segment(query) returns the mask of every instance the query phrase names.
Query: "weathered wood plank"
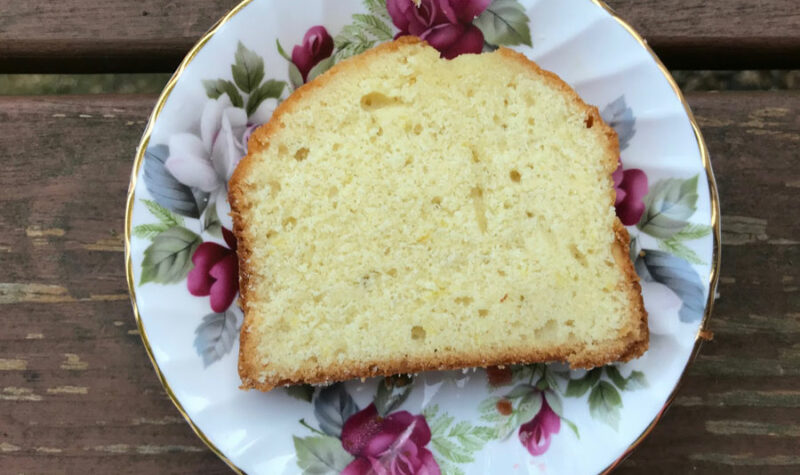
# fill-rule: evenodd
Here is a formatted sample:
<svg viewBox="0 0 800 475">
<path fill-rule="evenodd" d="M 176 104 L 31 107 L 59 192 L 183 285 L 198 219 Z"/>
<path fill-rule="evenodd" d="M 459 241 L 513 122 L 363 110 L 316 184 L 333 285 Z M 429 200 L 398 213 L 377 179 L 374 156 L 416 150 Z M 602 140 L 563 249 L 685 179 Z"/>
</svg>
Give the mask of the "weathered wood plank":
<svg viewBox="0 0 800 475">
<path fill-rule="evenodd" d="M 0 259 L 0 464 L 9 473 L 67 472 L 128 473 L 229 473 L 226 467 L 196 438 L 166 397 L 144 353 L 127 300 L 122 251 L 123 209 L 133 152 L 155 98 L 150 96 L 76 96 L 72 97 L 0 98 Z M 800 165 L 796 152 L 800 139 L 800 93 L 703 93 L 690 96 L 711 150 L 722 196 L 725 237 L 720 296 L 711 326 L 717 337 L 705 345 L 669 412 L 639 449 L 620 468 L 621 473 L 765 473 L 790 473 L 799 470 L 800 422 L 800 284 L 800 222 L 796 218 L 800 196 Z"/>
<path fill-rule="evenodd" d="M 90 469 L 101 473 L 229 473 L 223 464 L 196 438 L 169 401 L 153 373 L 132 318 L 123 271 L 122 241 L 124 201 L 133 151 L 155 98 L 151 97 L 118 97 L 106 98 L 0 99 L 0 156 L 4 157 L 0 174 L 0 261 L 3 271 L 0 281 L 0 465 L 3 473 L 84 473 Z"/>
<path fill-rule="evenodd" d="M 700 92 L 689 97 L 710 149 L 721 196 L 723 223 L 722 270 L 717 304 L 710 325 L 716 339 L 705 345 L 695 364 L 691 367 L 675 403 L 651 435 L 620 469 L 620 473 L 752 473 L 796 473 L 800 468 L 800 439 L 795 432 L 800 423 L 800 297 L 797 284 L 800 280 L 800 222 L 798 218 L 800 159 L 795 152 L 800 144 L 800 94 L 784 93 L 717 94 Z"/>
<path fill-rule="evenodd" d="M 45 0 L 0 0 L 0 72 L 163 72 L 173 70 L 187 51 L 214 22 L 237 4 L 238 0 L 178 0 L 167 2 L 156 0 L 108 0 L 101 2 L 85 0 L 67 0 L 56 2 Z M 764 0 L 757 2 L 746 0 L 609 0 L 609 4 L 634 25 L 672 68 L 800 68 L 800 2 L 793 0 Z"/>
<path fill-rule="evenodd" d="M 732 0 L 681 0 L 675 1 L 653 0 L 610 0 L 606 2 L 644 36 L 666 64 L 672 69 L 749 69 L 794 68 L 800 67 L 800 3 L 794 0 L 764 1 Z"/>
</svg>

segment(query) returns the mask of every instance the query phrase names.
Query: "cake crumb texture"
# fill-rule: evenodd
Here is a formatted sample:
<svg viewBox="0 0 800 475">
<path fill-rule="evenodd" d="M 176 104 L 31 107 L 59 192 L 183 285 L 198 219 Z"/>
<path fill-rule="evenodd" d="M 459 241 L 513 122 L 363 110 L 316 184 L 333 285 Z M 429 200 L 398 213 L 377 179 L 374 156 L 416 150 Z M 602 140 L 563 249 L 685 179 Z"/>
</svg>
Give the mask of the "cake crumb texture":
<svg viewBox="0 0 800 475">
<path fill-rule="evenodd" d="M 564 361 L 575 367 L 591 367 L 642 355 L 649 341 L 639 283 L 628 255 L 628 234 L 615 215 L 612 173 L 617 167 L 619 150 L 616 133 L 560 79 L 512 50 L 442 60 L 436 50 L 409 36 L 380 46 L 343 62 L 292 94 L 251 138 L 248 156 L 239 164 L 229 188 L 240 259 L 240 302 L 246 315 L 241 335 L 239 370 L 244 388 L 270 389 L 278 385 L 323 382 L 386 374 L 516 363 Z"/>
</svg>

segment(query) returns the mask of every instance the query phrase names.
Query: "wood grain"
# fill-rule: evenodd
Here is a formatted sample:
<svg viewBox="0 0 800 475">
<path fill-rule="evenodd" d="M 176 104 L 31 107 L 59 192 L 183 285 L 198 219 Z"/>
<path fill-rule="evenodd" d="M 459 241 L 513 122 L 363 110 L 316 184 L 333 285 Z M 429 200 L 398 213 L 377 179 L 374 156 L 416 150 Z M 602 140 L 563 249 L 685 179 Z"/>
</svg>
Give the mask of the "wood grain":
<svg viewBox="0 0 800 475">
<path fill-rule="evenodd" d="M 0 0 L 0 72 L 164 72 L 173 70 L 188 50 L 215 21 L 237 4 L 238 0 L 175 0 L 168 2 L 157 0 L 106 0 L 102 2 L 86 0 L 64 0 L 56 2 L 49 0 Z M 799 68 L 800 61 L 800 3 L 795 0 L 609 0 L 609 4 L 624 18 L 632 23 L 672 68 Z"/>
<path fill-rule="evenodd" d="M 667 66 L 673 69 L 749 69 L 800 68 L 800 2 L 793 0 L 677 0 L 607 0 L 608 4 L 646 38 Z"/>
<path fill-rule="evenodd" d="M 74 96 L 63 97 L 0 99 L 0 269 L 0 466 L 3 473 L 230 473 L 227 469 L 195 436 L 166 397 L 146 357 L 131 314 L 123 270 L 122 242 L 124 201 L 134 150 L 155 97 Z M 619 473 L 796 473 L 800 468 L 800 265 L 800 221 L 797 217 L 800 194 L 800 93 L 704 93 L 689 96 L 710 147 L 721 193 L 725 228 L 720 298 L 710 325 L 716 339 L 705 345 L 669 412 L 639 449 L 620 468 Z"/>
</svg>

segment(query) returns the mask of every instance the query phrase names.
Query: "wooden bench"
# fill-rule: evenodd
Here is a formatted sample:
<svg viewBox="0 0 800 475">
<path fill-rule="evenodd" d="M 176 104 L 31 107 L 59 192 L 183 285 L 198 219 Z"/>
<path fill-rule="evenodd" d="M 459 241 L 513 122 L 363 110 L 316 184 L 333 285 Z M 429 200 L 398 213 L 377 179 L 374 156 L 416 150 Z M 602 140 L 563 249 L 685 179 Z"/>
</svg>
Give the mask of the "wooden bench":
<svg viewBox="0 0 800 475">
<path fill-rule="evenodd" d="M 0 460 L 1 473 L 229 473 L 229 469 L 201 443 L 169 401 L 146 356 L 132 317 L 123 266 L 123 207 L 134 151 L 156 97 L 136 95 L 75 96 L 0 97 Z M 699 93 L 687 95 L 709 146 L 721 194 L 723 230 L 722 266 L 718 301 L 710 326 L 716 337 L 704 346 L 667 415 L 637 451 L 618 469 L 620 473 L 800 473 L 800 91 Z M 94 0 L 0 0 L 0 73 L 131 72 L 167 72 L 174 68 L 196 39 L 234 4 L 235 0 Z M 670 67 L 689 69 L 800 68 L 800 3 L 796 0 L 614 0 L 608 3 L 638 28 Z"/>
</svg>

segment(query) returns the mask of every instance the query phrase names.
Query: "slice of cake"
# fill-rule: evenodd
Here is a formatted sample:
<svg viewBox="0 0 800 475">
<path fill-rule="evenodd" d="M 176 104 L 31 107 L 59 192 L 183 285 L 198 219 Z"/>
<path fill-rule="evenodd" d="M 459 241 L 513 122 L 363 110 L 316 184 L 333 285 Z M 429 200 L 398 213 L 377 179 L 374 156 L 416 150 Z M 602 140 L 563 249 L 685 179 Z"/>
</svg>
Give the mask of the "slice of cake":
<svg viewBox="0 0 800 475">
<path fill-rule="evenodd" d="M 561 80 L 512 50 L 442 60 L 437 51 L 415 38 L 402 38 L 342 62 L 317 79 L 297 90 L 251 138 L 248 153 L 229 184 L 239 252 L 241 304 L 245 313 L 238 367 L 244 388 L 268 390 L 278 385 L 334 381 L 357 377 L 526 362 L 565 361 L 576 367 L 590 367 L 641 355 L 648 345 L 648 329 L 638 280 L 628 256 L 629 236 L 615 215 L 612 175 L 619 159 L 617 134 Z"/>
</svg>

